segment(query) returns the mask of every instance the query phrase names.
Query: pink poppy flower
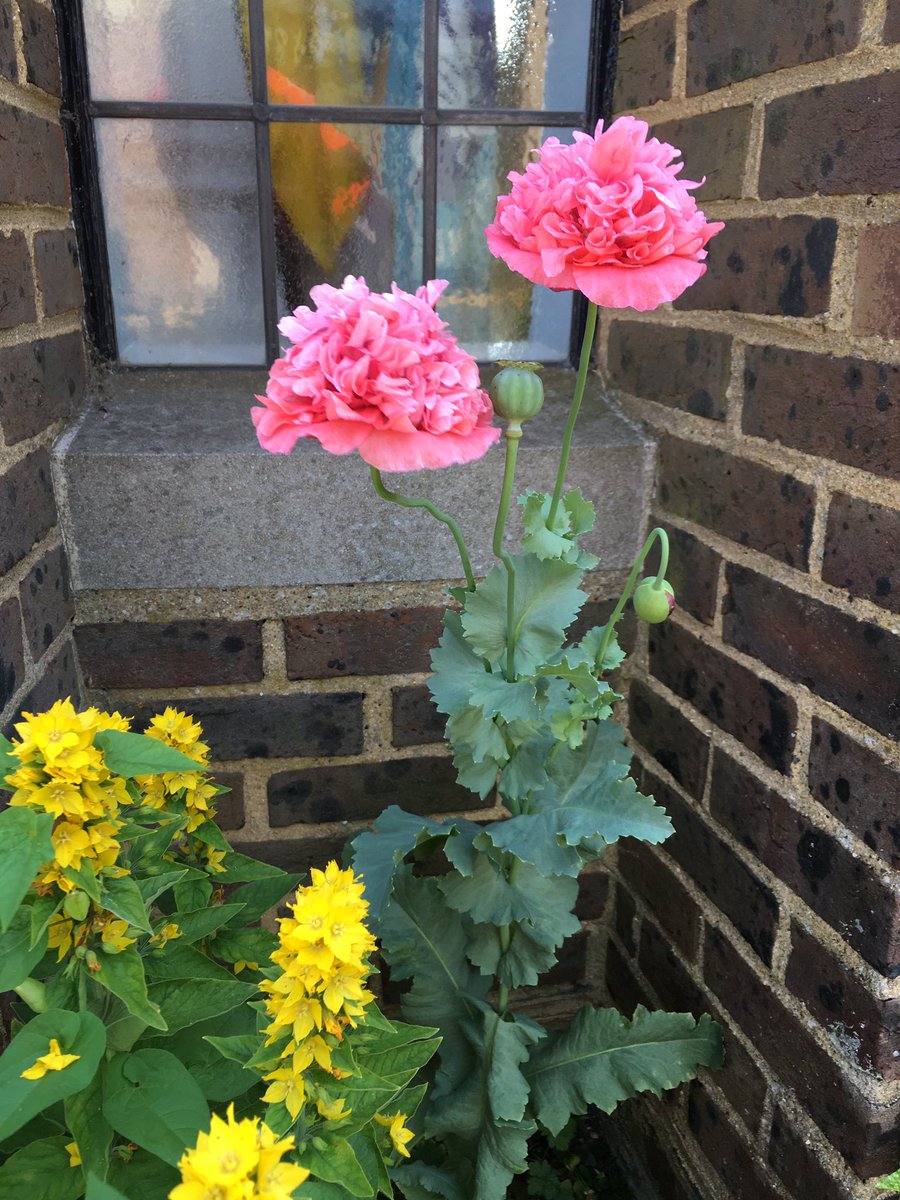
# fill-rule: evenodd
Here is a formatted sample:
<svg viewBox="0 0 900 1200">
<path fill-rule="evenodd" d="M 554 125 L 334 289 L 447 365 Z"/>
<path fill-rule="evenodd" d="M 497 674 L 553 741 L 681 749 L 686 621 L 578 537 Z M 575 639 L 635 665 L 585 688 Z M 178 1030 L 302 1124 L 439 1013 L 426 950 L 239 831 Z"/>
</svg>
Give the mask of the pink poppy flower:
<svg viewBox="0 0 900 1200">
<path fill-rule="evenodd" d="M 485 231 L 491 253 L 531 281 L 556 290 L 578 290 L 598 305 L 647 311 L 676 298 L 705 272 L 706 242 L 724 227 L 722 222 L 707 222 L 688 191 L 701 185 L 675 178 L 684 164 L 673 162 L 681 152 L 655 138 L 647 139 L 648 123 L 625 115 L 604 130 L 600 121 L 593 136 L 577 131 L 570 146 L 550 136 L 523 173 L 511 172 L 512 192 L 499 198 L 494 222 Z"/>
<path fill-rule="evenodd" d="M 481 458 L 501 434 L 491 423 L 493 414 L 489 396 L 480 386 L 476 361 L 460 347 L 434 309 L 447 281 L 431 281 L 411 295 L 394 284 L 390 293 L 371 293 L 363 278 L 346 276 L 341 289 L 325 284 L 310 289 L 317 309 L 301 306 L 279 323 L 280 332 L 292 343 L 271 369 L 265 396 L 256 397 L 264 407 L 251 410 L 260 445 L 274 453 L 288 453 L 300 438 L 316 438 L 329 453 L 344 454 L 357 450 L 372 467 L 391 472 L 443 467 Z"/>
</svg>

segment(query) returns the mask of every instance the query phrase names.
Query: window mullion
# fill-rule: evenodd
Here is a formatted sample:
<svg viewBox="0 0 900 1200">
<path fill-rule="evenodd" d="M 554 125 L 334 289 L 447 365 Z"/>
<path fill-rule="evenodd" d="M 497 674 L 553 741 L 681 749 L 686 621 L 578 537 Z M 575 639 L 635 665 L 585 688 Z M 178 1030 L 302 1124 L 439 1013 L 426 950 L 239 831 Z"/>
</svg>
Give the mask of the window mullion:
<svg viewBox="0 0 900 1200">
<path fill-rule="evenodd" d="M 277 271 L 273 189 L 269 127 L 268 92 L 266 70 L 265 30 L 263 0 L 249 0 L 249 34 L 255 143 L 263 306 L 267 362 L 272 362 L 279 353 L 278 329 Z"/>
</svg>

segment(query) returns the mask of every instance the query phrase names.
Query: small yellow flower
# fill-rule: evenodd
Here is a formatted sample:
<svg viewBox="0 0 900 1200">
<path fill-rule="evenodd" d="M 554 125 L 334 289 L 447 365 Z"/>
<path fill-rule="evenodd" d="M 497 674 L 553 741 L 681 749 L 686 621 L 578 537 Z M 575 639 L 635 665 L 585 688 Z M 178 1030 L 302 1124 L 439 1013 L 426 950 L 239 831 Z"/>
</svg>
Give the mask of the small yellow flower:
<svg viewBox="0 0 900 1200">
<path fill-rule="evenodd" d="M 389 1135 L 394 1148 L 403 1157 L 411 1157 L 409 1152 L 405 1149 L 407 1143 L 413 1139 L 414 1133 L 405 1127 L 406 1114 L 398 1112 L 392 1116 L 384 1116 L 377 1113 L 375 1118 L 378 1123 L 388 1128 Z"/>
<path fill-rule="evenodd" d="M 233 965 L 234 973 L 239 974 L 245 970 L 259 971 L 259 963 L 257 962 L 245 960 L 238 960 Z"/>
<path fill-rule="evenodd" d="M 263 1077 L 267 1081 L 273 1081 L 262 1098 L 265 1103 L 284 1102 L 293 1119 L 297 1118 L 304 1104 L 306 1095 L 304 1082 L 301 1075 L 295 1073 L 292 1067 L 279 1068 Z"/>
<path fill-rule="evenodd" d="M 74 922 L 58 912 L 51 917 L 48 927 L 48 948 L 57 949 L 58 954 L 57 962 L 61 962 L 72 945 L 73 939 Z"/>
<path fill-rule="evenodd" d="M 67 822 L 60 822 L 55 827 L 51 835 L 56 861 L 61 868 L 73 867 L 76 871 L 80 867 L 82 859 L 88 854 L 91 846 L 91 838 L 83 827 Z"/>
<path fill-rule="evenodd" d="M 134 943 L 136 939 L 125 936 L 129 924 L 124 920 L 112 918 L 107 920 L 101 927 L 101 942 L 113 948 L 116 952 L 120 952 Z"/>
<path fill-rule="evenodd" d="M 340 1121 L 351 1115 L 352 1109 L 344 1109 L 345 1100 L 343 1097 L 333 1101 L 329 1101 L 319 1098 L 316 1103 L 318 1112 L 321 1117 L 327 1121 Z"/>
<path fill-rule="evenodd" d="M 76 1141 L 69 1142 L 64 1147 L 69 1156 L 69 1164 L 70 1168 L 75 1168 L 82 1165 L 82 1160 L 79 1149 Z"/>
<path fill-rule="evenodd" d="M 56 1039 L 50 1039 L 48 1053 L 38 1058 L 33 1065 L 21 1073 L 21 1077 L 30 1080 L 37 1080 L 43 1077 L 50 1071 L 62 1071 L 72 1063 L 79 1060 L 79 1055 L 66 1054 L 61 1051 L 59 1043 Z"/>
<path fill-rule="evenodd" d="M 164 947 L 169 941 L 182 937 L 182 932 L 176 922 L 169 922 L 149 939 L 151 943 L 160 948 Z"/>
</svg>

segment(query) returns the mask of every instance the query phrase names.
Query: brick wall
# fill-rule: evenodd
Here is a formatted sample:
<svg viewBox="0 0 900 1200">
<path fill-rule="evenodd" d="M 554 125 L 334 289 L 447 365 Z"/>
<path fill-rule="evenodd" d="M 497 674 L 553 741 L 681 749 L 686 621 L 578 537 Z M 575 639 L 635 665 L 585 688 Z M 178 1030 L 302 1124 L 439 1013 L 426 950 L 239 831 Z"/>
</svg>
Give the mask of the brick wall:
<svg viewBox="0 0 900 1200">
<path fill-rule="evenodd" d="M 38 0 L 0 0 L 0 730 L 7 732 L 20 708 L 46 707 L 61 695 L 78 694 L 79 685 L 71 638 L 72 607 L 52 485 L 49 449 L 84 389 L 84 350 L 81 329 L 82 290 L 72 229 L 65 146 L 60 121 L 60 72 L 52 8 Z"/>
<path fill-rule="evenodd" d="M 870 1178 L 900 1165 L 900 795 L 896 738 L 900 732 L 900 344 L 900 143 L 900 2 L 889 0 L 624 0 L 616 107 L 646 117 L 660 138 L 684 148 L 687 178 L 708 177 L 699 203 L 727 229 L 711 243 L 708 274 L 673 305 L 648 315 L 624 314 L 603 322 L 602 371 L 628 414 L 644 420 L 661 441 L 653 518 L 673 532 L 673 579 L 681 605 L 672 621 L 645 634 L 630 695 L 630 727 L 643 784 L 671 811 L 677 832 L 663 850 L 622 850 L 615 868 L 617 905 L 607 957 L 607 987 L 619 1003 L 713 1011 L 725 1023 L 728 1063 L 664 1103 L 640 1104 L 622 1116 L 644 1168 L 664 1200 L 846 1199 L 878 1195 Z"/>
</svg>

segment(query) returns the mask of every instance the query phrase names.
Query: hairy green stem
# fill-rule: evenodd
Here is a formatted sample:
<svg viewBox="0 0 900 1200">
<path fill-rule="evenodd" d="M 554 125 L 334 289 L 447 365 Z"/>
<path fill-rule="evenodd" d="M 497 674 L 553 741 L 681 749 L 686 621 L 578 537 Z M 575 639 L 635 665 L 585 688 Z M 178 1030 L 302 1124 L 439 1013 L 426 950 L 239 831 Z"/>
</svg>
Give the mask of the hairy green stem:
<svg viewBox="0 0 900 1200">
<path fill-rule="evenodd" d="M 467 590 L 475 591 L 475 580 L 468 552 L 461 532 L 455 520 L 440 510 L 429 499 L 405 497 L 386 488 L 378 468 L 370 467 L 371 476 L 376 492 L 382 498 L 406 508 L 422 508 L 429 512 L 434 518 L 446 525 L 454 537 L 460 556 L 466 580 Z"/>
<path fill-rule="evenodd" d="M 669 543 L 667 533 L 661 527 L 656 527 L 649 534 L 633 566 L 622 594 L 606 625 L 595 660 L 595 667 L 598 672 L 602 672 L 603 660 L 616 624 L 621 617 L 628 599 L 633 591 L 643 564 L 655 541 L 660 541 L 660 566 L 653 584 L 655 589 L 662 589 L 669 558 Z"/>
<path fill-rule="evenodd" d="M 514 615 L 516 580 L 515 567 L 511 557 L 503 548 L 503 537 L 511 501 L 517 460 L 518 446 L 522 436 L 521 424 L 512 421 L 503 432 L 506 442 L 506 454 L 503 483 L 493 537 L 493 552 L 503 563 L 507 572 L 507 652 L 506 673 L 507 677 L 511 682 L 515 677 L 515 624 Z"/>
<path fill-rule="evenodd" d="M 505 954 L 509 948 L 511 941 L 513 924 L 501 925 L 497 929 L 500 944 L 501 954 Z M 505 1014 L 508 1007 L 509 987 L 499 982 L 498 987 L 498 1010 L 501 1015 Z M 508 878 L 510 885 L 514 883 L 519 870 L 520 860 L 514 856 L 512 863 L 509 869 Z"/>
<path fill-rule="evenodd" d="M 589 301 L 574 394 L 564 433 L 556 482 L 547 519 L 548 528 L 552 530 L 562 495 L 574 429 L 583 399 L 590 362 L 598 315 L 598 305 Z"/>
<path fill-rule="evenodd" d="M 43 983 L 33 978 L 29 977 L 13 989 L 35 1013 L 41 1013 L 47 1010 L 49 1006 L 46 996 L 46 988 Z"/>
</svg>

